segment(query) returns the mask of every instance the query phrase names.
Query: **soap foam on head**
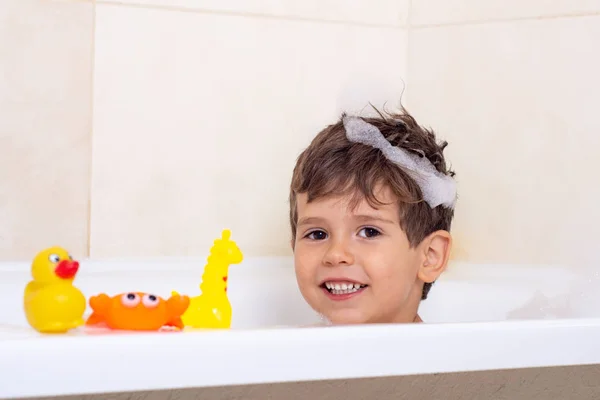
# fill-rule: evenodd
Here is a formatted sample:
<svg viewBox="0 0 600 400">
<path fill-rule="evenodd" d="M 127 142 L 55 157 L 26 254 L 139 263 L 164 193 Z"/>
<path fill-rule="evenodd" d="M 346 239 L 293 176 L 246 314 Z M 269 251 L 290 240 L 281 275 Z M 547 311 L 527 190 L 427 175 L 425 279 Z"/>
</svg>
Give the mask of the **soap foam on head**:
<svg viewBox="0 0 600 400">
<path fill-rule="evenodd" d="M 343 122 L 347 138 L 352 142 L 364 144 L 379 149 L 384 155 L 388 159 L 407 171 L 420 187 L 424 199 L 429 205 L 432 208 L 442 205 L 449 208 L 454 208 L 457 191 L 455 182 L 451 177 L 439 172 L 425 157 L 420 157 L 405 150 L 391 145 L 380 132 L 378 128 L 358 117 L 350 116 L 344 116 Z"/>
</svg>

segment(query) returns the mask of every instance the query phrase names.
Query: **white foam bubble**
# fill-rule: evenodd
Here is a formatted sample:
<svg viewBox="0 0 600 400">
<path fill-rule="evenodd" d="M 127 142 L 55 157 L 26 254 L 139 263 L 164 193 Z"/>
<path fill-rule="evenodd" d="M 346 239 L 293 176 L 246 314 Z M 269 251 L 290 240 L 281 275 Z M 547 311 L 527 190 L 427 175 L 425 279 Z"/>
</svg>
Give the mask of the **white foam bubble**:
<svg viewBox="0 0 600 400">
<path fill-rule="evenodd" d="M 347 138 L 352 142 L 364 144 L 381 150 L 385 157 L 399 166 L 407 170 L 420 187 L 424 199 L 429 205 L 432 208 L 442 205 L 449 208 L 454 208 L 457 196 L 456 181 L 451 177 L 441 173 L 431 164 L 427 158 L 415 155 L 401 148 L 393 146 L 389 143 L 381 133 L 378 128 L 368 123 L 359 117 L 347 116 L 343 121 Z"/>
</svg>

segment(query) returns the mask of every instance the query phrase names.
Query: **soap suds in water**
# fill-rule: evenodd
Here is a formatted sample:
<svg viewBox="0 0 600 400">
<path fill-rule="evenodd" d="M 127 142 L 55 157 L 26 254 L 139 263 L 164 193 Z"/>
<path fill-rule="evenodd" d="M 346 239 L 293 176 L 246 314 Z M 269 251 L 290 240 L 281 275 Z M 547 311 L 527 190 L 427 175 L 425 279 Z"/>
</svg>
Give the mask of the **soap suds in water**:
<svg viewBox="0 0 600 400">
<path fill-rule="evenodd" d="M 571 281 L 567 290 L 559 294 L 549 295 L 540 290 L 536 290 L 532 297 L 522 306 L 511 311 L 507 315 L 507 319 L 547 319 L 570 318 L 579 318 L 600 317 L 600 271 L 595 271 L 583 270 L 578 274 L 578 278 Z"/>
</svg>

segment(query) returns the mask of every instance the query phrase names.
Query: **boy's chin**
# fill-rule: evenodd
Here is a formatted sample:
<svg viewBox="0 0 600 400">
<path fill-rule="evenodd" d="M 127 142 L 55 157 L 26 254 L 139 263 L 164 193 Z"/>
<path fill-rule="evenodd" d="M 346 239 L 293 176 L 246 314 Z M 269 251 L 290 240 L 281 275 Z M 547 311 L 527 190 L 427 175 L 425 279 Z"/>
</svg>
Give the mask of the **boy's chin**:
<svg viewBox="0 0 600 400">
<path fill-rule="evenodd" d="M 334 325 L 352 325 L 372 323 L 373 316 L 370 316 L 366 313 L 359 310 L 353 309 L 346 309 L 344 310 L 335 310 L 330 312 L 322 313 L 329 322 Z"/>
<path fill-rule="evenodd" d="M 370 313 L 366 310 L 354 309 L 344 309 L 342 310 L 326 310 L 330 312 L 322 312 L 321 314 L 333 325 L 347 325 L 370 324 L 405 323 L 415 322 L 414 319 L 404 321 L 401 317 L 394 314 L 393 316 L 389 315 L 384 315 L 376 313 Z"/>
</svg>

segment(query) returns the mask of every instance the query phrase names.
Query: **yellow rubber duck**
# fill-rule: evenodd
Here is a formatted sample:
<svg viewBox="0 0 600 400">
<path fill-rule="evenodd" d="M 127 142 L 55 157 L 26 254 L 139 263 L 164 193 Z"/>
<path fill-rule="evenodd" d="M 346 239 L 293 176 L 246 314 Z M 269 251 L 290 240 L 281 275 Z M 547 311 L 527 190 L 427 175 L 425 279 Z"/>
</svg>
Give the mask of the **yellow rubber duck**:
<svg viewBox="0 0 600 400">
<path fill-rule="evenodd" d="M 84 324 L 83 315 L 86 308 L 86 299 L 82 292 L 73 285 L 73 281 L 79 269 L 79 265 L 66 250 L 60 247 L 51 247 L 38 253 L 32 262 L 31 271 L 33 280 L 28 283 L 24 291 L 24 308 L 27 320 L 31 327 L 42 333 L 64 333 Z"/>
</svg>

